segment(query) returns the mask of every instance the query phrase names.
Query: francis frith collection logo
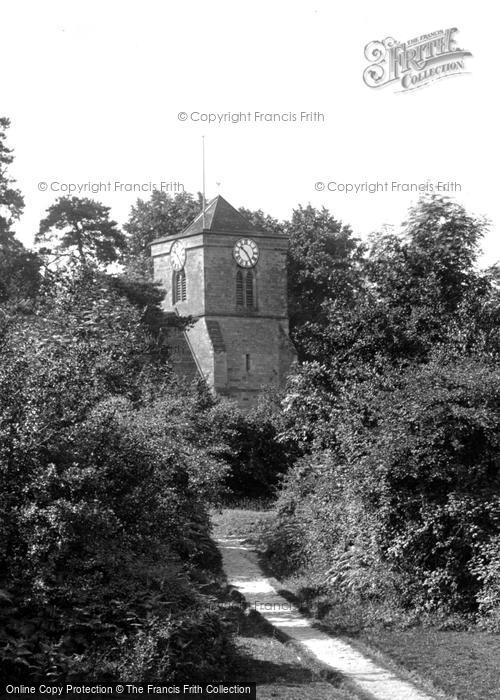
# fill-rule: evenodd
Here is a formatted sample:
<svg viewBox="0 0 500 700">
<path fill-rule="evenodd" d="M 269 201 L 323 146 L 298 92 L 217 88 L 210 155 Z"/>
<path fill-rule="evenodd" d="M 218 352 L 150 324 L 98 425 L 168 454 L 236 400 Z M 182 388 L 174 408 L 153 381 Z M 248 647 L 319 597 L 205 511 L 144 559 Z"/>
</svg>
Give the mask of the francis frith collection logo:
<svg viewBox="0 0 500 700">
<path fill-rule="evenodd" d="M 364 54 L 370 65 L 364 70 L 363 79 L 366 85 L 371 88 L 379 88 L 391 84 L 399 87 L 399 91 L 404 92 L 425 86 L 440 79 L 465 72 L 465 58 L 472 57 L 471 53 L 456 46 L 455 36 L 458 28 L 449 28 L 418 36 L 405 42 L 400 42 L 390 36 L 381 41 L 372 41 L 365 46 Z"/>
</svg>

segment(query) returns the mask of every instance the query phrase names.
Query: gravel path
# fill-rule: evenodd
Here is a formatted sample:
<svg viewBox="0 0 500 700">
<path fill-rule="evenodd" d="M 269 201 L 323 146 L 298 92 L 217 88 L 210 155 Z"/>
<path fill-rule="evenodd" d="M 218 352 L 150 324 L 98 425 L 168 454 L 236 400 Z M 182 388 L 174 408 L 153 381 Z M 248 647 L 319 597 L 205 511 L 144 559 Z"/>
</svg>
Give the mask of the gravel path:
<svg viewBox="0 0 500 700">
<path fill-rule="evenodd" d="M 223 566 L 229 583 L 237 589 L 245 598 L 249 606 L 259 612 L 267 621 L 287 635 L 292 640 L 301 644 L 319 661 L 351 680 L 357 688 L 376 700 L 433 700 L 433 696 L 427 694 L 419 690 L 409 682 L 399 678 L 393 673 L 378 665 L 345 642 L 330 636 L 312 627 L 311 622 L 305 617 L 288 601 L 277 593 L 275 589 L 264 575 L 258 563 L 256 552 L 245 544 L 245 540 L 237 537 L 226 537 L 217 540 L 223 559 Z"/>
</svg>

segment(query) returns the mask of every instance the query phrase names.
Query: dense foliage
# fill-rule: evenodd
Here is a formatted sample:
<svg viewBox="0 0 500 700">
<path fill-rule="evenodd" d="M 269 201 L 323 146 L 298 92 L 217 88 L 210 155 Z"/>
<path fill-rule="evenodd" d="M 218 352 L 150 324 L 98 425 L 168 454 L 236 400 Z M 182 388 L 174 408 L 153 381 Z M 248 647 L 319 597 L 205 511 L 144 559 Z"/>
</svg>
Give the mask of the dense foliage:
<svg viewBox="0 0 500 700">
<path fill-rule="evenodd" d="M 294 441 L 283 436 L 284 423 L 281 406 L 282 391 L 268 390 L 250 411 L 237 410 L 233 402 L 219 402 L 218 413 L 222 418 L 218 434 L 229 449 L 222 456 L 228 468 L 226 483 L 230 500 L 245 498 L 269 500 L 273 498 L 284 474 L 291 468 L 300 453 Z"/>
<path fill-rule="evenodd" d="M 199 433 L 192 420 L 201 421 L 206 397 L 194 391 L 190 404 L 161 367 L 150 361 L 150 340 L 140 323 L 140 312 L 116 292 L 106 275 L 78 266 L 51 277 L 30 316 L 3 313 L 0 346 L 0 488 L 2 493 L 0 566 L 3 602 L 2 613 L 3 672 L 9 678 L 120 677 L 120 671 L 134 659 L 136 678 L 169 678 L 191 665 L 202 677 L 211 664 L 221 664 L 224 636 L 215 616 L 205 611 L 207 604 L 189 581 L 191 569 L 216 565 L 217 557 L 209 538 L 208 505 L 214 501 L 223 472 L 208 428 L 203 443 L 190 439 L 189 431 Z M 200 642 L 213 644 L 213 658 L 192 644 L 189 654 L 182 651 L 182 643 L 193 625 L 200 627 Z"/>
<path fill-rule="evenodd" d="M 36 235 L 35 240 L 46 254 L 59 257 L 76 255 L 82 265 L 90 261 L 104 265 L 114 262 L 118 259 L 125 246 L 125 239 L 116 222 L 110 219 L 110 208 L 103 205 L 97 201 L 86 198 L 70 197 L 59 197 L 54 204 L 49 207 Z"/>
<path fill-rule="evenodd" d="M 10 299 L 15 301 L 30 298 L 35 294 L 39 283 L 39 268 L 41 262 L 35 254 L 25 249 L 21 242 L 16 239 L 13 228 L 23 212 L 24 206 L 24 200 L 21 194 L 8 174 L 8 168 L 13 160 L 13 153 L 6 143 L 6 133 L 10 123 L 8 119 L 0 116 L 0 303 Z"/>
<path fill-rule="evenodd" d="M 269 553 L 276 566 L 287 573 L 306 572 L 322 592 L 336 599 L 389 608 L 487 614 L 492 620 L 499 612 L 497 544 L 500 524 L 500 480 L 498 456 L 500 396 L 498 316 L 500 307 L 495 271 L 478 272 L 475 264 L 485 223 L 468 216 L 461 206 L 435 198 L 420 202 L 410 213 L 402 237 L 385 233 L 374 237 L 361 265 L 348 273 L 347 285 L 355 278 L 351 299 L 325 299 L 321 334 L 309 325 L 313 361 L 304 363 L 290 380 L 283 406 L 287 424 L 284 434 L 302 449 L 303 456 L 286 477 L 278 504 L 278 520 L 270 538 Z"/>
<path fill-rule="evenodd" d="M 334 218 L 326 208 L 318 210 L 309 205 L 294 210 L 290 221 L 285 222 L 285 232 L 289 239 L 289 247 L 287 264 L 288 280 L 288 305 L 291 335 L 301 359 L 314 359 L 317 353 L 317 339 L 322 337 L 325 324 L 328 304 L 333 303 L 343 306 L 351 302 L 358 283 L 357 273 L 358 265 L 363 249 L 352 235 L 350 228 Z"/>
</svg>

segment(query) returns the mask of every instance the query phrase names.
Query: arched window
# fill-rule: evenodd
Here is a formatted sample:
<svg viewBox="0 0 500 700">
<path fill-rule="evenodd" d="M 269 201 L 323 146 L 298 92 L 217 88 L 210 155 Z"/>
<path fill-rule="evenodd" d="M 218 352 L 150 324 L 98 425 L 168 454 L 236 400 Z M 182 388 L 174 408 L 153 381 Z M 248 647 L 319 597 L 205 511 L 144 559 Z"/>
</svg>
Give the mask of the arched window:
<svg viewBox="0 0 500 700">
<path fill-rule="evenodd" d="M 173 276 L 172 291 L 173 301 L 173 305 L 180 301 L 186 301 L 187 297 L 186 278 L 185 269 L 174 272 Z"/>
<path fill-rule="evenodd" d="M 180 272 L 176 272 L 175 275 L 175 294 L 176 302 L 181 301 L 182 299 L 182 285 L 181 276 Z"/>
<path fill-rule="evenodd" d="M 244 305 L 243 278 L 243 274 L 241 270 L 238 270 L 236 276 L 236 303 L 239 307 Z"/>
<path fill-rule="evenodd" d="M 247 308 L 254 308 L 254 275 L 253 271 L 249 270 L 246 274 L 245 297 L 245 304 Z"/>
<path fill-rule="evenodd" d="M 255 273 L 251 270 L 243 271 L 245 270 L 238 269 L 236 273 L 236 302 L 237 306 L 249 309 L 256 309 L 255 280 Z"/>
</svg>

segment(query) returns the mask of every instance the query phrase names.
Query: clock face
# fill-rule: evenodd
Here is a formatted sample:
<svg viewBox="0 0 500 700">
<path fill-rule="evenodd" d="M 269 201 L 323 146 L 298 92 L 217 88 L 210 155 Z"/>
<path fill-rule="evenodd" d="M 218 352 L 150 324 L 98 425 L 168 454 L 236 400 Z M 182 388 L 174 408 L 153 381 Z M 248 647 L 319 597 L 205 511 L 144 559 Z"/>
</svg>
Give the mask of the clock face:
<svg viewBox="0 0 500 700">
<path fill-rule="evenodd" d="M 259 250 L 257 244 L 251 239 L 247 238 L 243 238 L 235 243 L 233 250 L 234 257 L 239 266 L 246 268 L 250 268 L 255 266 L 259 258 Z"/>
<path fill-rule="evenodd" d="M 172 267 L 177 271 L 181 270 L 184 266 L 186 258 L 186 250 L 184 244 L 179 240 L 174 242 L 171 248 L 170 254 Z"/>
</svg>

